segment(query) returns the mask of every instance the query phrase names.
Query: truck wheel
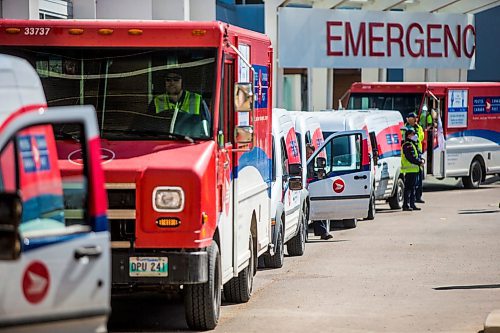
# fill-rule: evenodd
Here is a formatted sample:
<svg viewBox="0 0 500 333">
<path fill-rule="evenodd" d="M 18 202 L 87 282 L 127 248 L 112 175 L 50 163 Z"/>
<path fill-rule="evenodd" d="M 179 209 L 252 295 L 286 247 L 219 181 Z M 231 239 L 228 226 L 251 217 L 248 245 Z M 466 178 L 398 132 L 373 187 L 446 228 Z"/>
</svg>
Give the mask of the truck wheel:
<svg viewBox="0 0 500 333">
<path fill-rule="evenodd" d="M 471 165 L 470 169 L 469 176 L 466 176 L 462 177 L 462 181 L 464 185 L 465 188 L 470 189 L 474 189 L 479 187 L 482 179 L 482 170 L 481 165 L 478 160 L 474 160 Z"/>
<path fill-rule="evenodd" d="M 402 207 L 404 196 L 404 182 L 402 178 L 398 178 L 396 182 L 396 187 L 394 190 L 393 196 L 392 196 L 388 199 L 389 205 L 391 209 L 401 209 Z"/>
<path fill-rule="evenodd" d="M 233 303 L 244 303 L 248 302 L 251 296 L 253 288 L 253 283 L 255 263 L 255 258 L 253 242 L 251 233 L 249 239 L 250 257 L 249 262 L 247 267 L 240 272 L 237 277 L 234 277 L 224 285 L 224 296 L 226 301 Z"/>
<path fill-rule="evenodd" d="M 342 221 L 345 228 L 350 228 L 350 229 L 358 227 L 357 226 L 357 219 L 347 219 Z"/>
<path fill-rule="evenodd" d="M 369 208 L 368 213 L 367 220 L 373 220 L 375 217 L 376 210 L 375 205 L 375 196 L 373 192 L 372 192 L 370 197 Z"/>
<path fill-rule="evenodd" d="M 305 247 L 307 228 L 306 222 L 304 214 L 301 214 L 301 218 L 299 221 L 299 229 L 297 233 L 287 244 L 287 251 L 290 256 L 302 256 L 305 251 Z"/>
<path fill-rule="evenodd" d="M 222 280 L 220 254 L 217 243 L 214 240 L 207 250 L 208 254 L 208 280 L 206 283 L 185 285 L 185 303 L 186 320 L 190 329 L 197 330 L 213 330 L 217 325 L 220 313 Z"/>
<path fill-rule="evenodd" d="M 283 225 L 282 223 L 280 229 L 278 232 L 275 252 L 274 255 L 264 255 L 264 262 L 266 267 L 271 268 L 280 268 L 283 266 L 284 260 L 284 244 L 283 229 Z"/>
</svg>

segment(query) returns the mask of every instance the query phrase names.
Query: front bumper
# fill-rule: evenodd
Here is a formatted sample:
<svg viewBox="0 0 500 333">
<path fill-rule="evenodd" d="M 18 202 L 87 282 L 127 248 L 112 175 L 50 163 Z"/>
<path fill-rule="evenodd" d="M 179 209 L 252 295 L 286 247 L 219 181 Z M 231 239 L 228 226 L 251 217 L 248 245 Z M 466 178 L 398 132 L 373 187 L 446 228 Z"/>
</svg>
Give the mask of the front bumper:
<svg viewBox="0 0 500 333">
<path fill-rule="evenodd" d="M 206 251 L 187 252 L 181 251 L 169 251 L 125 250 L 112 249 L 112 281 L 113 287 L 128 287 L 154 285 L 170 285 L 191 284 L 204 283 L 208 281 L 208 256 Z M 135 277 L 129 276 L 129 257 L 168 257 L 168 275 L 164 277 Z"/>
</svg>

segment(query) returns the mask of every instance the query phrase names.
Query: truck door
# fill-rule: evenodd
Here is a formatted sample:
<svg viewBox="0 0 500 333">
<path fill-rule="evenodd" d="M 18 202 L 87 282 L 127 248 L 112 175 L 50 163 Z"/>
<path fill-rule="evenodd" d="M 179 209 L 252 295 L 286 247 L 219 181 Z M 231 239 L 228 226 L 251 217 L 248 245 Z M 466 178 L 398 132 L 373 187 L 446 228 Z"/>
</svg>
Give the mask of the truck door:
<svg viewBox="0 0 500 333">
<path fill-rule="evenodd" d="M 365 131 L 336 132 L 326 139 L 324 144 L 308 159 L 308 178 L 312 179 L 308 185 L 310 197 L 310 220 L 316 220 L 328 219 L 335 220 L 358 218 L 366 218 L 368 210 L 373 181 L 371 172 L 367 139 Z"/>
<path fill-rule="evenodd" d="M 105 191 L 102 186 L 103 177 L 100 162 L 99 140 L 95 112 L 92 107 L 76 107 L 76 109 L 66 108 L 48 109 L 41 117 L 37 110 L 23 114 L 4 127 L 0 139 L 0 179 L 9 181 L 0 181 L 0 193 L 18 193 L 22 203 L 22 213 L 18 230 L 20 240 L 19 259 L 11 261 L 0 261 L 0 280 L 2 284 L 0 291 L 0 326 L 44 323 L 46 331 L 71 331 L 63 320 L 78 319 L 82 326 L 94 331 L 99 327 L 104 328 L 109 310 L 110 276 L 109 234 L 107 230 Z M 59 159 L 59 149 L 69 149 L 73 152 L 67 159 Z M 60 123 L 56 131 L 50 123 Z M 36 331 L 36 326 L 30 326 L 29 331 Z M 53 329 L 50 322 L 56 322 Z"/>
<path fill-rule="evenodd" d="M 444 114 L 445 100 L 444 96 L 436 96 L 437 100 L 433 99 L 429 99 L 432 106 L 430 109 L 433 117 L 433 128 L 430 129 L 431 133 L 431 138 L 428 139 L 428 150 L 427 165 L 428 163 L 427 173 L 431 172 L 435 177 L 440 178 L 445 177 L 445 162 L 446 158 L 444 124 Z"/>
</svg>

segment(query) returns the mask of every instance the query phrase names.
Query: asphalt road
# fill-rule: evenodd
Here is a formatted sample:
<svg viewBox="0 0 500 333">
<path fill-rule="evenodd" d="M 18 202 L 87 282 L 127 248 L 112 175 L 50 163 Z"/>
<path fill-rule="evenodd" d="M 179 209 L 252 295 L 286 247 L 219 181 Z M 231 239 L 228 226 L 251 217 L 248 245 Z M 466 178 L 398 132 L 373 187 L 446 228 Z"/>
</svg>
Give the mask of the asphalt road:
<svg viewBox="0 0 500 333">
<path fill-rule="evenodd" d="M 427 180 L 425 186 L 423 210 L 419 212 L 390 211 L 388 205 L 378 205 L 375 221 L 360 221 L 356 229 L 333 230 L 334 238 L 329 241 L 322 241 L 311 235 L 304 257 L 286 257 L 284 268 L 276 270 L 261 270 L 256 274 L 253 298 L 246 304 L 223 304 L 220 323 L 215 331 L 224 332 L 478 332 L 482 330 L 485 319 L 489 312 L 500 307 L 500 179 L 492 176 L 479 190 L 462 190 L 460 181 L 448 180 L 444 182 Z M 112 316 L 109 325 L 110 331 L 135 332 L 158 332 L 187 330 L 181 300 L 168 300 L 146 294 L 138 297 L 114 299 Z"/>
</svg>

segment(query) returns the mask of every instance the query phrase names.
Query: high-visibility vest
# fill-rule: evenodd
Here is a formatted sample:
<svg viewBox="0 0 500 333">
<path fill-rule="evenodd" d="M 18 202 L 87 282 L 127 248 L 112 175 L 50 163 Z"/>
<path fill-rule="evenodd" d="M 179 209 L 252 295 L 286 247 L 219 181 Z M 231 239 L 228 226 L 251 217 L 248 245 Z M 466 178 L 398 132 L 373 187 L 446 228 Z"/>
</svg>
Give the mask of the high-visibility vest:
<svg viewBox="0 0 500 333">
<path fill-rule="evenodd" d="M 197 115 L 200 115 L 201 95 L 187 91 L 184 91 L 185 95 L 182 103 L 174 103 L 170 102 L 167 94 L 158 95 L 154 99 L 156 114 L 166 110 L 173 110 L 177 109 L 180 111 Z"/>
<path fill-rule="evenodd" d="M 424 139 L 424 132 L 422 126 L 421 126 L 417 123 L 416 122 L 414 126 L 412 126 L 407 123 L 406 126 L 409 126 L 414 128 L 416 132 L 418 141 L 417 144 L 420 153 L 421 151 L 422 153 L 422 143 Z"/>
<path fill-rule="evenodd" d="M 420 170 L 420 166 L 415 164 L 413 164 L 409 161 L 408 160 L 404 154 L 403 149 L 404 151 L 404 146 L 410 144 L 412 147 L 413 155 L 416 159 L 418 156 L 417 148 L 414 143 L 407 141 L 403 143 L 401 150 L 401 173 L 405 174 L 408 173 L 418 173 Z"/>
</svg>

